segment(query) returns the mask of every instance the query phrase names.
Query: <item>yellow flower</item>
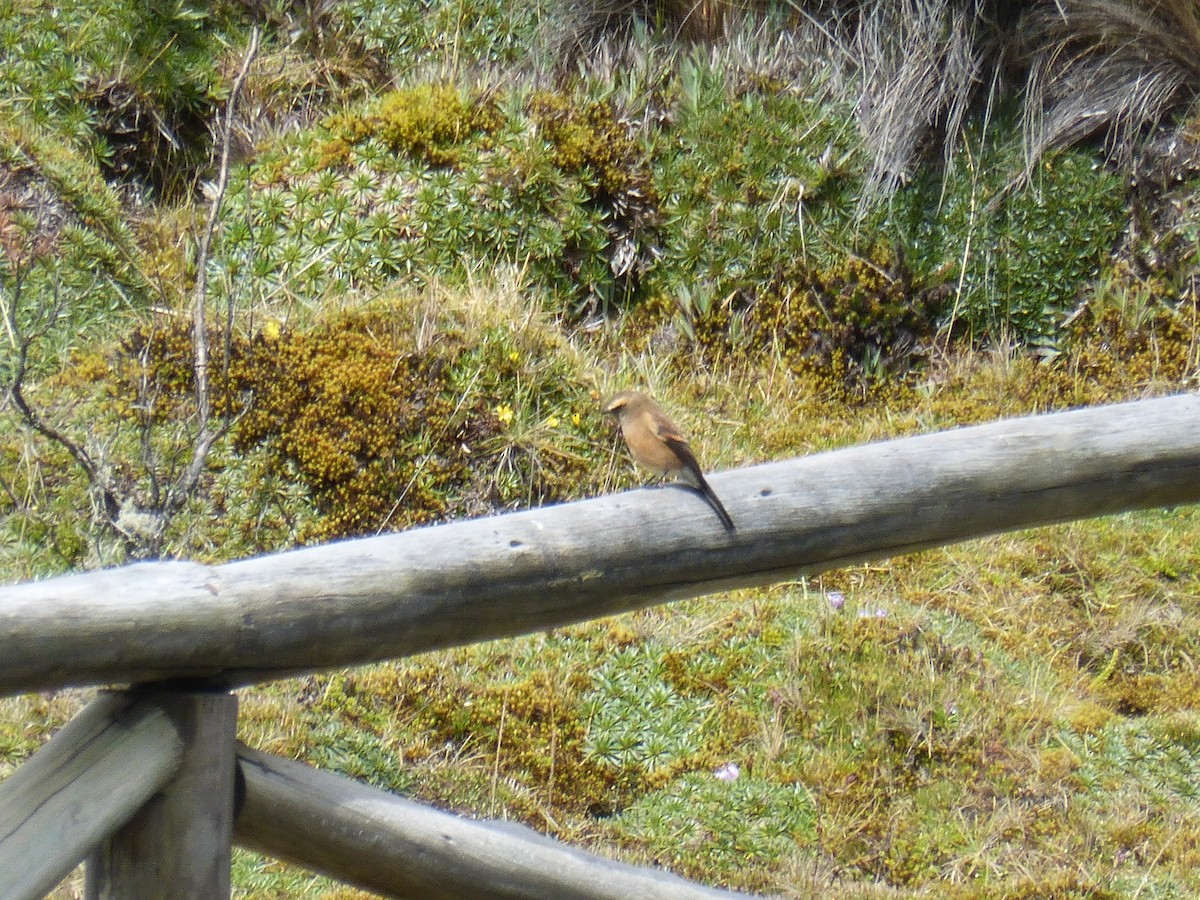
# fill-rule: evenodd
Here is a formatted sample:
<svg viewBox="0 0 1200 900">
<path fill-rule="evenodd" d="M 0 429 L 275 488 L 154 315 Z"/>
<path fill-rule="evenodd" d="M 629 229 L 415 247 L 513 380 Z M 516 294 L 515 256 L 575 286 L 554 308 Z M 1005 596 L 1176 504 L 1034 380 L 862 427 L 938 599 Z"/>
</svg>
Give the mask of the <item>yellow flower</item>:
<svg viewBox="0 0 1200 900">
<path fill-rule="evenodd" d="M 579 426 L 581 423 L 581 414 L 577 412 L 572 415 L 571 419 L 574 426 Z"/>
<path fill-rule="evenodd" d="M 507 404 L 501 404 L 495 407 L 493 411 L 502 424 L 506 425 L 510 424 L 514 416 L 514 410 Z"/>
<path fill-rule="evenodd" d="M 515 362 L 519 361 L 520 355 L 518 351 L 515 350 L 510 352 L 508 357 L 510 361 Z"/>
<path fill-rule="evenodd" d="M 560 425 L 560 421 L 557 416 L 552 416 L 547 419 L 546 423 L 549 428 L 556 428 Z"/>
</svg>

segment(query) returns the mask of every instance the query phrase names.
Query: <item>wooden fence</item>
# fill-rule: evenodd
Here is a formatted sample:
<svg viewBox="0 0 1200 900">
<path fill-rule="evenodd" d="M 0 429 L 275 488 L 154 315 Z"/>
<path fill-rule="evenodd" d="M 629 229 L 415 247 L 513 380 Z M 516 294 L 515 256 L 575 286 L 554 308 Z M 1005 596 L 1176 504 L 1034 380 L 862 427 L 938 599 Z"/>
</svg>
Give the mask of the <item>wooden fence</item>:
<svg viewBox="0 0 1200 900">
<path fill-rule="evenodd" d="M 147 563 L 0 589 L 0 695 L 74 685 L 124 685 L 103 693 L 0 786 L 0 897 L 41 897 L 86 858 L 89 898 L 228 897 L 230 845 L 239 843 L 390 896 L 433 898 L 679 898 L 729 896 L 667 875 L 587 855 L 514 825 L 466 820 L 236 744 L 236 687 L 317 670 L 367 663 L 449 646 L 529 632 L 724 589 L 758 585 L 1008 530 L 1137 509 L 1200 502 L 1200 396 L 1187 395 L 1008 421 L 870 445 L 718 474 L 710 479 L 739 527 L 728 535 L 701 499 L 678 487 L 642 489 L 570 504 L 305 549 L 217 566 L 183 562 Z"/>
</svg>

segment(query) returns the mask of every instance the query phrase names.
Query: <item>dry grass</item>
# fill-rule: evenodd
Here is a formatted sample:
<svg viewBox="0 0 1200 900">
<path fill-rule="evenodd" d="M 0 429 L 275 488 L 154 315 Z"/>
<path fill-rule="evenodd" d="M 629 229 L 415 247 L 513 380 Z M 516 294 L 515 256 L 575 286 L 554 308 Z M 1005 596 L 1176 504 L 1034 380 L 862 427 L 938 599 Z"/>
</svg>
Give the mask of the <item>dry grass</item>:
<svg viewBox="0 0 1200 900">
<path fill-rule="evenodd" d="M 906 0 L 902 3 L 864 3 L 849 45 L 861 85 L 857 119 L 872 163 L 862 201 L 864 208 L 880 196 L 888 196 L 907 181 L 929 135 L 938 128 L 953 139 L 946 144 L 947 161 L 970 104 L 975 101 L 979 82 L 989 80 L 988 69 L 995 66 L 995 35 L 989 35 L 985 11 L 989 4 L 984 0 L 966 4 L 936 0 Z"/>
<path fill-rule="evenodd" d="M 577 845 L 668 868 L 703 881 L 794 896 L 900 897 L 1163 896 L 1200 889 L 1190 867 L 1200 843 L 1200 803 L 1189 786 L 1200 736 L 1191 672 L 1200 647 L 1198 514 L 1180 510 L 1136 514 L 1005 535 L 826 574 L 819 579 L 680 603 L 551 633 L 243 690 L 240 738 L 256 746 L 474 815 L 517 819 Z M 599 387 L 646 384 L 678 415 L 708 467 L 716 469 L 1017 414 L 1098 390 L 1064 360 L 1040 365 L 1013 351 L 945 355 L 916 384 L 873 392 L 857 400 L 830 400 L 780 365 L 707 371 L 654 356 L 614 352 L 620 331 L 556 342 L 560 351 L 591 360 Z M 80 693 L 0 700 L 4 760 L 15 766 L 75 711 Z M 234 869 L 238 896 L 364 897 L 283 865 L 239 852 Z M 507 305 L 491 292 L 431 296 L 430 317 L 463 304 L 541 333 L 556 324 Z M 595 461 L 616 485 L 635 478 L 606 434 L 596 442 Z M 728 790 L 712 774 L 731 761 L 742 775 Z M 655 723 L 622 758 L 625 729 Z M 1172 383 L 1130 384 L 1126 395 L 1171 391 Z M 608 720 L 619 741 L 607 749 L 598 722 Z M 75 877 L 56 896 L 78 896 Z"/>
<path fill-rule="evenodd" d="M 1200 6 L 1190 0 L 1061 0 L 1035 8 L 1025 21 L 1026 51 L 1031 58 L 1026 116 L 1027 150 L 1032 162 L 1050 147 L 1069 145 L 1101 133 L 1123 157 L 1131 157 L 1141 135 L 1195 97 L 1200 87 Z"/>
<path fill-rule="evenodd" d="M 763 76 L 803 65 L 814 56 L 839 61 L 845 91 L 856 104 L 858 126 L 872 163 L 862 197 L 863 209 L 891 194 L 939 147 L 949 167 L 969 110 L 989 107 L 1023 83 L 1026 150 L 1030 169 L 1049 149 L 1074 145 L 1100 136 L 1118 159 L 1128 167 L 1155 128 L 1165 124 L 1169 132 L 1186 136 L 1186 116 L 1200 89 L 1200 7 L 1192 0 L 1064 0 L 1002 4 L 989 0 L 909 0 L 899 3 L 864 0 L 853 3 L 794 3 L 792 21 L 771 21 L 765 31 L 777 36 L 768 66 L 760 59 L 754 70 Z M 559 23 L 559 44 L 584 57 L 584 64 L 611 57 L 610 68 L 639 55 L 631 47 L 647 44 L 631 23 L 661 24 L 667 36 L 710 42 L 718 52 L 764 27 L 764 11 L 752 4 L 616 2 L 599 0 L 576 8 Z M 760 35 L 753 42 L 758 56 L 769 43 Z"/>
</svg>

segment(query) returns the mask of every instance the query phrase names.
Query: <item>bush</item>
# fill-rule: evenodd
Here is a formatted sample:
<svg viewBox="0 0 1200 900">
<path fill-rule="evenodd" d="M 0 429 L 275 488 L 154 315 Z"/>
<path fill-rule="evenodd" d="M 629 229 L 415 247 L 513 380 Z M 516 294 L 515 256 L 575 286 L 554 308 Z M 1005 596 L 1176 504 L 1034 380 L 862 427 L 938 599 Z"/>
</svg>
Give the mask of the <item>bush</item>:
<svg viewBox="0 0 1200 900">
<path fill-rule="evenodd" d="M 291 146 L 275 146 L 233 182 L 218 258 L 227 278 L 234 281 L 251 275 L 261 293 L 318 297 L 348 287 L 371 289 L 399 276 L 419 285 L 445 276 L 456 279 L 505 261 L 528 267 L 529 274 L 568 305 L 601 305 L 624 292 L 635 266 L 620 269 L 614 261 L 618 250 L 631 245 L 630 258 L 641 258 L 653 198 L 632 143 L 605 144 L 621 132 L 608 107 L 596 107 L 582 116 L 567 112 L 562 100 L 541 94 L 532 106 L 546 129 L 533 129 L 516 105 L 521 99 L 472 97 L 450 86 L 419 85 L 390 95 L 377 105 L 335 117 L 323 127 L 300 134 Z"/>
<path fill-rule="evenodd" d="M 1004 337 L 1031 342 L 1050 337 L 1115 248 L 1126 221 L 1127 198 L 1124 181 L 1088 151 L 1064 151 L 1045 156 L 1027 182 L 1022 180 L 1023 156 L 1009 129 L 999 122 L 984 140 L 977 137 L 954 158 L 955 168 L 947 175 L 930 171 L 899 192 L 887 217 L 919 278 L 941 281 L 955 290 L 951 322 L 979 341 Z"/>
<path fill-rule="evenodd" d="M 38 127 L 62 136 L 78 148 L 89 148 L 108 176 L 150 188 L 167 197 L 180 198 L 193 188 L 197 173 L 208 162 L 209 123 L 215 103 L 219 63 L 237 25 L 228 8 L 218 5 L 215 11 L 193 6 L 186 0 L 107 0 L 97 5 L 80 3 L 60 5 L 0 4 L 0 107 L 27 115 Z"/>
<path fill-rule="evenodd" d="M 118 328 L 112 317 L 131 309 L 146 308 L 157 295 L 149 285 L 138 246 L 117 194 L 106 185 L 88 158 L 34 127 L 28 118 L 20 115 L 0 127 L 0 180 L 12 205 L 0 211 L 0 286 L 22 332 L 39 335 L 30 352 L 29 364 L 35 373 L 43 369 L 42 362 L 55 361 L 84 334 L 100 335 Z M 0 377 L 7 375 L 14 347 L 7 339 L 0 350 Z"/>
<path fill-rule="evenodd" d="M 319 522 L 299 539 L 316 541 L 374 533 L 379 530 L 424 523 L 445 516 L 448 507 L 447 486 L 468 480 L 471 447 L 488 436 L 496 423 L 477 402 L 458 407 L 448 382 L 450 365 L 461 348 L 461 339 L 449 334 L 423 350 L 414 346 L 410 336 L 386 313 L 343 316 L 305 332 L 284 332 L 253 358 L 247 375 L 255 400 L 235 433 L 234 450 L 245 451 L 264 444 L 268 468 L 285 471 L 305 486 L 319 514 Z"/>
<path fill-rule="evenodd" d="M 686 316 L 702 314 L 715 303 L 741 297 L 743 306 L 757 295 L 776 271 L 795 260 L 829 262 L 855 243 L 853 209 L 863 170 L 850 113 L 817 84 L 802 94 L 770 81 L 751 82 L 736 92 L 723 68 L 697 55 L 681 63 L 676 84 L 675 121 L 656 137 L 654 162 L 657 192 L 664 198 L 662 259 L 648 288 L 680 303 Z"/>
</svg>

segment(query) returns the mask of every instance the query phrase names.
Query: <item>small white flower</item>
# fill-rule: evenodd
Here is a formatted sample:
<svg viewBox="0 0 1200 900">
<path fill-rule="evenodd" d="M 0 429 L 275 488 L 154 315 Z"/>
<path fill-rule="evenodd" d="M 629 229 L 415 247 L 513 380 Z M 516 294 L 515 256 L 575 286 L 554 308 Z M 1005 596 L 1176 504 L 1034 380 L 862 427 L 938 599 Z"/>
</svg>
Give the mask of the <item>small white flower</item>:
<svg viewBox="0 0 1200 900">
<path fill-rule="evenodd" d="M 740 768 L 736 763 L 730 762 L 719 767 L 714 774 L 717 779 L 722 781 L 729 782 L 735 781 L 740 776 Z"/>
</svg>

